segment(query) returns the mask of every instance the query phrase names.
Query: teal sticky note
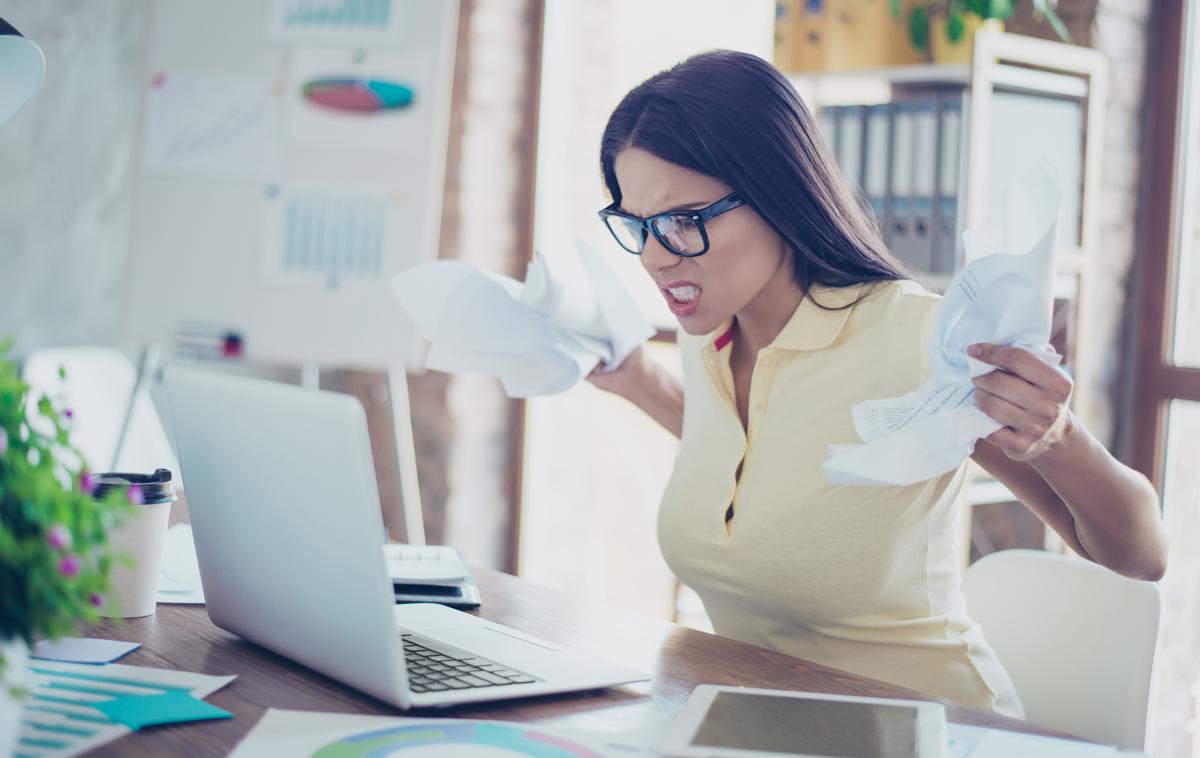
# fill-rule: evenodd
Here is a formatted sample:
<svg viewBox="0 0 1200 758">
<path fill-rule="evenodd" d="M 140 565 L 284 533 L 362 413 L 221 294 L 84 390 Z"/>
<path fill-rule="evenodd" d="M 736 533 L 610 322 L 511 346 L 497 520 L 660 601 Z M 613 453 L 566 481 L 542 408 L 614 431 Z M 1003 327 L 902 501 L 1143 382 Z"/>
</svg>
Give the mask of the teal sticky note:
<svg viewBox="0 0 1200 758">
<path fill-rule="evenodd" d="M 158 695 L 125 695 L 106 701 L 89 703 L 113 721 L 137 730 L 146 726 L 193 721 L 234 718 L 233 714 L 194 697 L 188 692 L 174 691 Z"/>
</svg>

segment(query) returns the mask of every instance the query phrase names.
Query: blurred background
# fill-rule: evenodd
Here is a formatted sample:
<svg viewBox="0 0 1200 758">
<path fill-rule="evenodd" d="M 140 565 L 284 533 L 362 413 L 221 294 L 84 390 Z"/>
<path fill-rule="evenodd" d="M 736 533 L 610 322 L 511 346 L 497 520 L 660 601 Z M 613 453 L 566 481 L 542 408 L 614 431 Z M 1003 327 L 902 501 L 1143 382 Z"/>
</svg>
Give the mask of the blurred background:
<svg viewBox="0 0 1200 758">
<path fill-rule="evenodd" d="M 564 277 L 578 276 L 569 249 L 580 238 L 601 249 L 658 331 L 648 350 L 678 371 L 673 320 L 635 258 L 617 250 L 594 215 L 605 204 L 597 154 L 604 122 L 623 94 L 649 75 L 703 49 L 733 47 L 770 59 L 789 76 L 814 114 L 846 177 L 873 210 L 889 246 L 937 289 L 965 262 L 959 233 L 994 214 L 1004 182 L 1042 155 L 1050 158 L 1066 192 L 1060 230 L 1053 339 L 1076 383 L 1074 411 L 1115 454 L 1156 483 L 1172 542 L 1152 712 L 1155 754 L 1200 757 L 1200 261 L 1196 167 L 1200 146 L 1197 2 L 1178 0 L 1017 0 L 1006 2 L 895 0 L 222 0 L 0 0 L 0 15 L 43 47 L 46 82 L 29 106 L 0 128 L 0 328 L 33 378 L 68 360 L 95 410 L 75 422 L 98 467 L 153 468 L 171 455 L 169 410 L 150 370 L 118 459 L 114 446 L 142 365 L 182 362 L 353 393 L 367 408 L 385 521 L 392 539 L 455 545 L 476 565 L 501 569 L 585 597 L 707 629 L 703 607 L 661 562 L 654 533 L 658 499 L 671 470 L 676 440 L 630 405 L 585 383 L 559 396 L 512 401 L 492 378 L 423 371 L 420 345 L 386 284 L 391 275 L 425 261 L 450 258 L 521 279 L 535 248 Z M 1010 546 L 1062 551 L 1062 544 L 1001 485 L 976 471 L 963 504 L 963 564 Z"/>
</svg>

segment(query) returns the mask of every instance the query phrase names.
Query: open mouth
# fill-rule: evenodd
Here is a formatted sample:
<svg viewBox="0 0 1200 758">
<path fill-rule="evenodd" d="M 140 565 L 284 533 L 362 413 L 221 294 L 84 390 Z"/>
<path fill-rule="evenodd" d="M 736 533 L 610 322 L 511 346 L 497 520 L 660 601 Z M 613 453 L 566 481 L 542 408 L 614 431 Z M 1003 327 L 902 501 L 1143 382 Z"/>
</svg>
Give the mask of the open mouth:
<svg viewBox="0 0 1200 758">
<path fill-rule="evenodd" d="M 680 281 L 671 283 L 661 289 L 667 301 L 670 310 L 677 316 L 684 316 L 693 313 L 699 306 L 702 290 L 696 283 L 688 281 Z"/>
</svg>

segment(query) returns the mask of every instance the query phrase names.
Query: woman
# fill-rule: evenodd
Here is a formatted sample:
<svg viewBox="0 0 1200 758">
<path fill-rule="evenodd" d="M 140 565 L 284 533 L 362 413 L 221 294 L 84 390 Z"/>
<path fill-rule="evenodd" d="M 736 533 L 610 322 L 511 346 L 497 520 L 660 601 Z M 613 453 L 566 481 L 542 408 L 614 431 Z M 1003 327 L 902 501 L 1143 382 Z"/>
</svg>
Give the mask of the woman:
<svg viewBox="0 0 1200 758">
<path fill-rule="evenodd" d="M 682 440 L 658 519 L 659 544 L 671 569 L 700 594 L 717 633 L 985 709 L 1020 717 L 1022 709 L 1013 685 L 966 609 L 959 585 L 957 517 L 965 467 L 912 486 L 838 487 L 828 485 L 819 467 L 831 443 L 857 443 L 849 408 L 859 401 L 908 393 L 928 378 L 926 344 L 938 298 L 909 279 L 845 184 L 808 111 L 786 79 L 765 61 L 747 54 L 719 51 L 696 56 L 649 79 L 627 94 L 609 119 L 602 141 L 600 165 L 613 203 L 600 214 L 623 249 L 637 254 L 682 327 L 683 384 L 638 350 L 613 371 L 592 373 L 591 382 L 631 400 Z M 1070 379 L 1021 348 L 979 343 L 968 352 L 999 369 L 975 380 L 977 406 L 1005 426 L 977 444 L 973 458 L 1056 531 L 1079 554 L 1130 577 L 1156 581 L 1165 571 L 1166 541 L 1155 492 L 1145 478 L 1117 462 L 1069 411 Z"/>
</svg>

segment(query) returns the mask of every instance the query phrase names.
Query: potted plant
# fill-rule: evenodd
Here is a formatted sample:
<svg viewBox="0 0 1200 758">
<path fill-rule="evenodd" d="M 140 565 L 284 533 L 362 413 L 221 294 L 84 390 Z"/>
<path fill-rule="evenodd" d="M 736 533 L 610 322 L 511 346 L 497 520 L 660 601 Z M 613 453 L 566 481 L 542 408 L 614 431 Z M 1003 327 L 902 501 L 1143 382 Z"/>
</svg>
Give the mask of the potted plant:
<svg viewBox="0 0 1200 758">
<path fill-rule="evenodd" d="M 908 5 L 907 26 L 911 43 L 916 49 L 926 54 L 928 60 L 940 62 L 970 61 L 971 41 L 976 31 L 983 26 L 991 25 L 1002 29 L 1004 22 L 1010 18 L 1019 0 L 917 0 Z M 1031 0 L 1035 15 L 1045 19 L 1064 42 L 1072 41 L 1069 32 L 1057 13 L 1058 0 Z M 904 8 L 902 0 L 890 0 L 891 13 L 895 19 L 901 20 Z"/>
<path fill-rule="evenodd" d="M 26 692 L 28 648 L 40 637 L 56 638 L 72 631 L 79 623 L 95 620 L 109 586 L 109 574 L 113 559 L 106 543 L 106 533 L 121 518 L 138 492 L 115 490 L 99 501 L 90 496 L 96 485 L 77 449 L 69 442 L 72 411 L 46 395 L 31 400 L 29 386 L 21 379 L 15 363 L 8 358 L 13 340 L 0 341 L 0 756 L 14 753 L 22 700 Z"/>
</svg>

